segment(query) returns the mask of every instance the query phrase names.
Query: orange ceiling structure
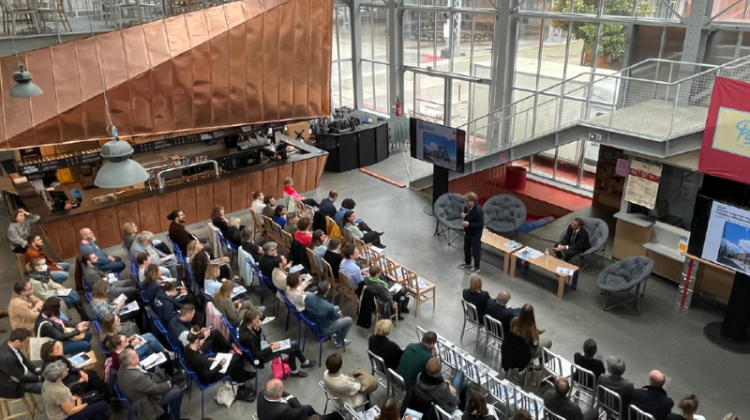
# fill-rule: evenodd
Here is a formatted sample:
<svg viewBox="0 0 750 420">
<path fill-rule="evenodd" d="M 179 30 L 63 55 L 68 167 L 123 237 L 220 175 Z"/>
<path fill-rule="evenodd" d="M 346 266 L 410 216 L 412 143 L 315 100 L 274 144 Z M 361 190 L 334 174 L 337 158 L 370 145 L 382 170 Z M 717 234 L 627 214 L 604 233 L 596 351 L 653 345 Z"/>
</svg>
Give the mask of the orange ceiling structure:
<svg viewBox="0 0 750 420">
<path fill-rule="evenodd" d="M 33 81 L 44 91 L 43 95 L 27 99 L 9 98 L 9 92 L 13 85 L 12 74 L 19 68 L 15 56 L 0 58 L 0 97 L 2 101 L 0 127 L 0 149 L 10 149 L 109 138 L 100 73 L 106 86 L 111 117 L 121 137 L 134 137 L 199 129 L 296 119 L 308 119 L 330 115 L 332 0 L 242 0 L 84 39 L 24 53 L 19 57 L 33 75 Z M 94 48 L 98 48 L 101 70 L 97 64 L 97 54 Z"/>
</svg>

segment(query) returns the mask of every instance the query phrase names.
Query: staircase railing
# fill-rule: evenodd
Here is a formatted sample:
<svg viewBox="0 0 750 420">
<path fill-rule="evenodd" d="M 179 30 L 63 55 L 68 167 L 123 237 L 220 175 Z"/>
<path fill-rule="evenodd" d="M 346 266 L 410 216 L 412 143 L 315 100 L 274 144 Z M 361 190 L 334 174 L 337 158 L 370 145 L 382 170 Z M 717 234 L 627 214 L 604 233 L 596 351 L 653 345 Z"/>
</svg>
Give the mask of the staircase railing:
<svg viewBox="0 0 750 420">
<path fill-rule="evenodd" d="M 577 75 L 474 120 L 462 126 L 468 133 L 467 161 L 479 158 L 581 123 L 589 126 L 656 140 L 665 140 L 704 129 L 715 75 L 750 82 L 750 55 L 719 66 L 659 59 L 648 59 L 613 74 L 587 73 Z"/>
</svg>

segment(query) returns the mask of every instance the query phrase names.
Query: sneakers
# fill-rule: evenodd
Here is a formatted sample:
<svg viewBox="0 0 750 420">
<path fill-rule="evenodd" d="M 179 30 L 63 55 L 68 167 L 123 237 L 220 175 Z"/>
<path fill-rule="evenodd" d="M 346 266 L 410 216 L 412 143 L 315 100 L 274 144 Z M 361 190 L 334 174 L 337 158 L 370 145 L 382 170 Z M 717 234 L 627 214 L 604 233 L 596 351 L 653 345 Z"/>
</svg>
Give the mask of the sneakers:
<svg viewBox="0 0 750 420">
<path fill-rule="evenodd" d="M 296 372 L 291 372 L 291 377 L 298 377 L 303 378 L 308 376 L 308 374 L 306 372 L 299 370 Z"/>
<path fill-rule="evenodd" d="M 351 341 L 349 339 L 345 339 L 344 342 L 345 343 L 341 343 L 335 342 L 334 345 L 335 348 L 343 347 L 345 345 L 349 345 Z"/>
<path fill-rule="evenodd" d="M 474 268 L 470 270 L 471 273 L 476 274 L 480 273 L 481 269 L 479 268 Z"/>
<path fill-rule="evenodd" d="M 471 264 L 467 264 L 463 263 L 459 265 L 458 266 L 457 268 L 465 269 L 466 268 L 471 268 L 472 266 Z"/>
<path fill-rule="evenodd" d="M 257 308 L 260 313 L 263 313 L 265 311 L 266 307 L 264 306 L 258 306 Z"/>
<path fill-rule="evenodd" d="M 312 360 L 309 359 L 300 365 L 301 368 L 315 368 L 316 366 Z"/>
</svg>

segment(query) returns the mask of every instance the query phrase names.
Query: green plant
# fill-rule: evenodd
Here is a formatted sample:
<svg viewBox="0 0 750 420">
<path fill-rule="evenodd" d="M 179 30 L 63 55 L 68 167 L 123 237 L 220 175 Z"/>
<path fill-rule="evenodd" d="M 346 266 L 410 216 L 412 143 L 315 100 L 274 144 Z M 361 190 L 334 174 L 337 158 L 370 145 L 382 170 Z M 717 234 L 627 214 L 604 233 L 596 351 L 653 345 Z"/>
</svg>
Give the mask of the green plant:
<svg viewBox="0 0 750 420">
<path fill-rule="evenodd" d="M 641 0 L 574 0 L 574 14 L 596 14 L 600 1 L 604 1 L 604 15 L 625 16 L 631 16 L 634 1 L 636 1 L 636 16 L 650 16 L 653 12 L 652 6 L 647 1 Z M 627 32 L 627 27 L 623 24 L 602 24 L 601 35 L 601 40 L 597 56 L 604 57 L 611 57 L 612 61 L 620 62 L 624 55 Z M 596 40 L 597 24 L 589 22 L 572 21 L 572 35 L 578 40 L 584 41 L 584 50 L 593 53 Z M 553 0 L 550 10 L 554 12 L 570 13 L 571 0 Z M 554 28 L 567 30 L 570 24 L 569 20 L 552 19 L 551 24 Z"/>
</svg>

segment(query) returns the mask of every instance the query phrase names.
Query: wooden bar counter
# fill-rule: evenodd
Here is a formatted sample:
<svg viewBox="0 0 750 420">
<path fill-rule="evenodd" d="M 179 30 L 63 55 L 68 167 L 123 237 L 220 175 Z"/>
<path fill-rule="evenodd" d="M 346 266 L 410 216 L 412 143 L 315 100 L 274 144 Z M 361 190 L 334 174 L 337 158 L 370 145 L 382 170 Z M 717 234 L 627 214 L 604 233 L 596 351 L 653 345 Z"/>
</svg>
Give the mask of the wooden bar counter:
<svg viewBox="0 0 750 420">
<path fill-rule="evenodd" d="M 257 191 L 280 198 L 284 187 L 283 182 L 286 177 L 293 177 L 295 190 L 302 192 L 316 189 L 319 185 L 328 154 L 324 151 L 297 141 L 291 140 L 287 142 L 301 151 L 279 161 L 271 161 L 214 176 L 150 191 L 146 189 L 134 194 L 119 197 L 115 200 L 97 203 L 84 199 L 80 207 L 67 211 L 52 213 L 39 196 L 22 198 L 23 203 L 30 212 L 40 215 L 41 219 L 38 224 L 46 236 L 47 245 L 54 249 L 61 259 L 73 258 L 78 254 L 79 232 L 81 228 L 88 227 L 96 234 L 98 247 L 105 248 L 123 243 L 123 225 L 127 222 L 134 222 L 141 231 L 161 232 L 167 231 L 170 223 L 166 218 L 171 211 L 179 208 L 187 215 L 188 224 L 209 218 L 213 207 L 218 204 L 223 205 L 227 213 L 248 209 L 252 201 L 252 192 Z"/>
</svg>

